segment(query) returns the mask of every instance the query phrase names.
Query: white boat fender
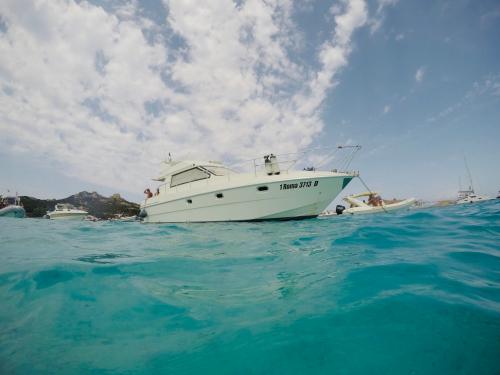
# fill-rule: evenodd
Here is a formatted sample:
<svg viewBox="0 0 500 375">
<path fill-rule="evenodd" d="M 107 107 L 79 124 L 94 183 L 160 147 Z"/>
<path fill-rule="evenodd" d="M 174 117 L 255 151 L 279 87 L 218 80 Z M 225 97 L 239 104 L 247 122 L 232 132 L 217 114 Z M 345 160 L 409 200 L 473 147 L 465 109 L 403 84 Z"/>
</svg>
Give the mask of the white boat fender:
<svg viewBox="0 0 500 375">
<path fill-rule="evenodd" d="M 345 209 L 346 207 L 342 205 L 337 205 L 336 207 L 336 211 L 337 215 L 341 215 Z"/>
</svg>

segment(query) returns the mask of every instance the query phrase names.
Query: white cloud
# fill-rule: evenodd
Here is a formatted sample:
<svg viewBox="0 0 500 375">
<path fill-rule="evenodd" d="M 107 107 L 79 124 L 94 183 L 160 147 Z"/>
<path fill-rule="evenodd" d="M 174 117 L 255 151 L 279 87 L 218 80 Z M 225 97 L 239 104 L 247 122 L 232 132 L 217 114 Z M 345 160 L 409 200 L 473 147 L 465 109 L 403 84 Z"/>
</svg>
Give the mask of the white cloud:
<svg viewBox="0 0 500 375">
<path fill-rule="evenodd" d="M 342 0 L 342 9 L 333 18 L 331 37 L 320 46 L 318 54 L 319 70 L 296 62 L 290 55 L 300 38 L 292 21 L 293 7 L 291 0 L 248 0 L 238 5 L 228 0 L 202 2 L 183 0 L 164 0 L 169 15 L 163 26 L 143 17 L 137 2 L 124 3 L 111 11 L 83 2 L 57 0 L 37 2 L 9 0 L 0 4 L 5 31 L 0 31 L 0 128 L 3 134 L 0 146 L 11 153 L 25 152 L 54 163 L 67 174 L 91 182 L 129 191 L 139 189 L 156 171 L 158 161 L 170 151 L 177 157 L 188 156 L 235 160 L 267 152 L 287 152 L 307 147 L 322 130 L 321 104 L 337 80 L 338 73 L 346 65 L 352 49 L 352 34 L 368 21 L 364 0 Z"/>
<path fill-rule="evenodd" d="M 391 108 L 389 105 L 385 105 L 383 109 L 383 113 L 386 114 L 389 112 L 390 112 Z"/>
<path fill-rule="evenodd" d="M 425 72 L 425 68 L 423 67 L 419 67 L 421 68 L 418 68 L 415 74 L 415 79 L 417 82 L 421 82 L 423 80 Z"/>
<path fill-rule="evenodd" d="M 376 10 L 373 15 L 369 22 L 371 35 L 377 32 L 383 24 L 385 16 L 385 11 L 384 13 L 385 8 L 396 5 L 399 0 L 377 0 L 376 5 L 377 5 Z"/>
<path fill-rule="evenodd" d="M 385 7 L 392 6 L 396 5 L 399 0 L 377 0 L 377 12 L 380 13 Z"/>
<path fill-rule="evenodd" d="M 500 75 L 489 74 L 481 79 L 480 81 L 475 81 L 472 86 L 461 99 L 446 108 L 435 115 L 427 118 L 427 122 L 432 123 L 443 120 L 447 117 L 460 111 L 466 106 L 470 106 L 479 99 L 484 100 L 484 95 L 496 100 L 500 97 Z"/>
<path fill-rule="evenodd" d="M 404 33 L 400 33 L 396 35 L 395 38 L 396 41 L 400 41 L 404 39 L 405 37 Z"/>
</svg>

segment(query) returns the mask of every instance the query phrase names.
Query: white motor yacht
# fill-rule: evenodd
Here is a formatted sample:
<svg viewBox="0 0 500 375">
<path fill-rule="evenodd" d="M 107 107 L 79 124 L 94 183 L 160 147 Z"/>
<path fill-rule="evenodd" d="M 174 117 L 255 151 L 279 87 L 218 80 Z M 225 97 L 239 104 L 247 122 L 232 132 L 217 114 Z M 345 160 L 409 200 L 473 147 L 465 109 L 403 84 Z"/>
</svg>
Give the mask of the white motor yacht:
<svg viewBox="0 0 500 375">
<path fill-rule="evenodd" d="M 54 211 L 48 211 L 45 217 L 49 219 L 66 220 L 82 220 L 88 215 L 89 215 L 87 211 L 76 209 L 73 205 L 66 203 L 60 203 L 55 206 Z"/>
<path fill-rule="evenodd" d="M 8 217 L 25 218 L 25 210 L 22 205 L 19 197 L 2 197 L 0 194 L 0 217 Z"/>
<path fill-rule="evenodd" d="M 237 173 L 219 162 L 209 161 L 163 161 L 160 176 L 154 180 L 162 182 L 153 196 L 147 189 L 149 196 L 141 205 L 140 216 L 145 223 L 178 222 L 246 221 L 300 219 L 318 216 L 358 173 L 306 170 L 301 171 L 282 169 L 275 156 L 271 154 L 264 157 L 264 164 L 257 164 L 254 159 L 254 171 L 249 173 Z"/>
</svg>

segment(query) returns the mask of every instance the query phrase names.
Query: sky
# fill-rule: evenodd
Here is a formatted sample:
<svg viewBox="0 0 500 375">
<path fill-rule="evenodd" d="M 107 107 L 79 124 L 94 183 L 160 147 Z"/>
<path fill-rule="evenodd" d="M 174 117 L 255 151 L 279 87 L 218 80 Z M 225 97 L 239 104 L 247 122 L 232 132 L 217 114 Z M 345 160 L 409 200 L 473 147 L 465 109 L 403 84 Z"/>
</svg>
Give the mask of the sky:
<svg viewBox="0 0 500 375">
<path fill-rule="evenodd" d="M 365 182 L 388 198 L 413 196 L 425 200 L 455 198 L 460 183 L 467 186 L 466 157 L 477 193 L 495 196 L 500 186 L 500 2 L 496 0 L 222 0 L 66 1 L 2 0 L 0 6 L 0 190 L 44 198 L 62 198 L 86 189 L 108 195 L 118 192 L 130 200 L 138 201 L 170 151 L 175 160 L 184 158 L 220 160 L 230 164 L 272 153 L 279 154 L 308 150 L 297 166 L 313 165 L 324 158 L 338 145 L 362 145 L 350 168 L 359 171 Z M 359 181 L 353 181 L 342 195 L 365 190 Z M 335 168 L 341 160 L 333 158 L 324 168 Z"/>
</svg>

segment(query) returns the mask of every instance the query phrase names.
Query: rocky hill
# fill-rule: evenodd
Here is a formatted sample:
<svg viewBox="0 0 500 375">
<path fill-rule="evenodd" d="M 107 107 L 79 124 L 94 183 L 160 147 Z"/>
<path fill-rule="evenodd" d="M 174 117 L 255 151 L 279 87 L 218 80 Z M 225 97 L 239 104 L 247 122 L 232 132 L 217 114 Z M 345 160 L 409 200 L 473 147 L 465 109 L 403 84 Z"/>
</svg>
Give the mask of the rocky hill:
<svg viewBox="0 0 500 375">
<path fill-rule="evenodd" d="M 57 203 L 69 203 L 78 208 L 82 207 L 92 215 L 104 219 L 112 217 L 117 214 L 122 214 L 126 216 L 130 216 L 138 214 L 139 210 L 139 205 L 125 200 L 119 194 L 115 194 L 110 197 L 105 197 L 95 192 L 90 192 L 84 191 L 60 200 L 51 199 L 45 200 L 27 196 L 21 196 L 21 201 L 26 211 L 27 217 L 41 217 L 45 215 L 48 210 L 52 210 Z"/>
</svg>

